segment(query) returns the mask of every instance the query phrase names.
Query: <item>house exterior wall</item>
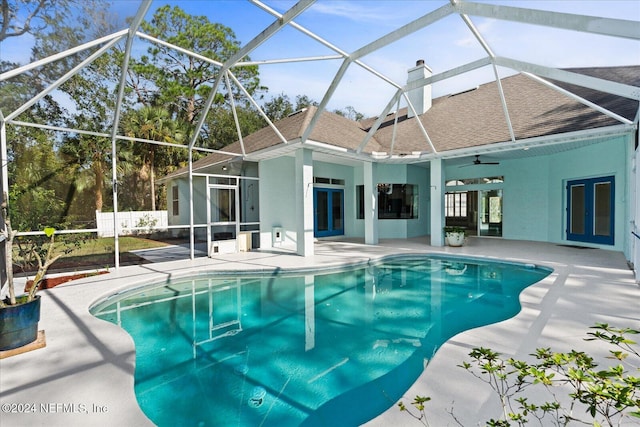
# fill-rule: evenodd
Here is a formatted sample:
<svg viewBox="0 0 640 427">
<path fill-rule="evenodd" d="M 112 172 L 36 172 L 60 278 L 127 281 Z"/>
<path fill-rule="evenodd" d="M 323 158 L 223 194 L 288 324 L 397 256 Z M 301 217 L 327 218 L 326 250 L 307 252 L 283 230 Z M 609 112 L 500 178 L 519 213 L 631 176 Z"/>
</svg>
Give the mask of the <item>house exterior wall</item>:
<svg viewBox="0 0 640 427">
<path fill-rule="evenodd" d="M 576 244 L 599 247 L 606 249 L 624 251 L 628 243 L 628 213 L 627 200 L 629 196 L 629 160 L 629 137 L 621 136 L 597 142 L 584 147 L 548 155 L 517 159 L 501 160 L 499 165 L 484 165 L 461 168 L 457 166 L 448 166 L 445 171 L 447 180 L 454 179 L 486 177 L 491 176 L 504 176 L 504 183 L 499 185 L 474 186 L 470 189 L 503 188 L 503 238 L 521 240 L 544 241 L 561 244 Z M 598 245 L 566 240 L 566 184 L 569 180 L 606 176 L 615 176 L 615 245 Z"/>
<path fill-rule="evenodd" d="M 417 219 L 406 220 L 407 226 L 407 238 L 430 235 L 430 177 L 428 168 L 411 165 L 407 165 L 407 183 L 417 185 L 418 187 L 419 203 L 418 207 L 419 211 Z"/>
<path fill-rule="evenodd" d="M 378 226 L 379 238 L 383 239 L 388 238 L 406 238 L 429 235 L 429 173 L 427 168 L 411 165 L 379 164 L 376 170 L 376 175 L 374 182 L 379 183 L 402 184 L 411 184 L 417 186 L 418 190 L 418 217 L 413 219 L 390 219 L 378 220 Z"/>
<path fill-rule="evenodd" d="M 314 187 L 343 188 L 344 192 L 344 237 L 363 237 L 363 231 L 358 233 L 355 224 L 356 220 L 355 189 L 355 177 L 354 171 L 356 168 L 349 166 L 318 161 L 314 161 L 313 165 L 314 169 L 314 177 L 318 177 L 340 179 L 344 180 L 344 187 L 321 184 L 315 184 Z"/>
<path fill-rule="evenodd" d="M 631 240 L 631 217 L 635 211 L 634 182 L 635 176 L 632 169 L 633 155 L 633 134 L 597 141 L 584 147 L 546 155 L 516 159 L 502 159 L 499 165 L 484 165 L 465 168 L 444 163 L 445 180 L 494 176 L 504 176 L 504 183 L 461 187 L 455 190 L 474 190 L 498 188 L 503 189 L 503 239 L 542 241 L 560 244 L 577 244 L 621 251 L 630 259 L 635 242 Z M 566 183 L 571 180 L 607 176 L 615 176 L 615 245 L 603 245 L 566 241 Z M 282 227 L 284 239 L 277 246 L 296 248 L 295 157 L 285 156 L 259 162 L 259 176 L 260 247 L 264 248 L 273 247 L 273 227 Z M 429 169 L 423 165 L 375 164 L 373 182 L 399 184 L 406 183 L 419 186 L 419 208 L 418 219 L 393 219 L 377 220 L 379 238 L 406 238 L 430 235 L 430 199 Z M 364 220 L 356 218 L 357 210 L 356 187 L 363 184 L 364 167 L 360 165 L 351 166 L 313 161 L 313 176 L 344 180 L 344 223 L 345 237 L 364 238 Z M 168 199 L 169 224 L 189 224 L 189 192 L 187 179 L 173 180 L 180 186 L 180 215 L 172 215 L 172 205 Z M 194 224 L 203 224 L 206 220 L 206 193 L 204 177 L 194 177 Z"/>
<path fill-rule="evenodd" d="M 289 156 L 261 161 L 259 166 L 260 176 L 260 192 L 259 196 L 260 208 L 260 248 L 268 248 L 273 246 L 273 227 L 282 227 L 284 242 L 277 244 L 283 246 L 295 248 L 296 243 L 295 188 L 295 159 Z"/>
<path fill-rule="evenodd" d="M 628 208 L 629 190 L 628 175 L 630 160 L 628 156 L 629 138 L 621 136 L 578 149 L 560 153 L 549 158 L 549 184 L 548 197 L 550 201 L 549 228 L 546 241 L 560 243 L 576 243 L 565 240 L 566 218 L 566 193 L 565 186 L 567 181 L 575 179 L 607 176 L 611 175 L 615 177 L 615 225 L 614 246 L 604 245 L 599 247 L 623 251 L 627 245 L 628 233 Z"/>
<path fill-rule="evenodd" d="M 294 159 L 290 157 L 266 160 L 260 163 L 260 190 L 261 247 L 271 247 L 273 242 L 273 227 L 283 227 L 285 239 L 284 246 L 293 246 L 296 242 L 296 235 L 294 188 L 293 180 L 295 164 Z M 380 164 L 376 169 L 375 183 L 411 184 L 416 185 L 419 191 L 418 218 L 397 220 L 387 219 L 378 221 L 379 238 L 405 238 L 425 235 L 429 234 L 429 205 L 428 201 L 429 179 L 427 168 L 410 165 L 386 165 Z M 363 183 L 363 166 L 354 167 L 318 161 L 314 161 L 314 177 L 332 178 L 344 180 L 344 188 L 327 184 L 315 184 L 315 186 L 344 189 L 344 236 L 364 238 L 364 220 L 356 218 L 357 209 L 356 202 L 356 186 Z"/>
</svg>

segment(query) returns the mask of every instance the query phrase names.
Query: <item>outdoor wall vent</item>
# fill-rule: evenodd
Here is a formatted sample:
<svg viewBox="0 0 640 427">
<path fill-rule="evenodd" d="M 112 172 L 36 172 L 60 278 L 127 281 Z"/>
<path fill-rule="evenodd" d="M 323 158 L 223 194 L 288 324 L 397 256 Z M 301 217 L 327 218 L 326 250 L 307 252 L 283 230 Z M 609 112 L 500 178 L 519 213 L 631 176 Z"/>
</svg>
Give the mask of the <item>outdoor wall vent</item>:
<svg viewBox="0 0 640 427">
<path fill-rule="evenodd" d="M 463 94 L 471 92 L 479 89 L 479 86 L 475 86 L 475 87 L 458 92 L 448 95 L 448 97 L 452 97 Z"/>
</svg>

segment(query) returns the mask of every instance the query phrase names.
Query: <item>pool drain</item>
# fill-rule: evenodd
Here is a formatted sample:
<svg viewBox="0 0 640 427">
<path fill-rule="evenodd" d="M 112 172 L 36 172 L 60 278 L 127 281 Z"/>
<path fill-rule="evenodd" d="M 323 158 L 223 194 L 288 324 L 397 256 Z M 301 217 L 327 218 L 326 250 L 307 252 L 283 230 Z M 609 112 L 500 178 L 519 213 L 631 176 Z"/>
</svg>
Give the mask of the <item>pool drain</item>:
<svg viewBox="0 0 640 427">
<path fill-rule="evenodd" d="M 248 405 L 252 407 L 256 408 L 260 407 L 263 403 L 265 395 L 266 395 L 266 391 L 263 387 L 259 386 L 255 386 L 253 390 L 251 396 L 248 401 Z"/>
</svg>

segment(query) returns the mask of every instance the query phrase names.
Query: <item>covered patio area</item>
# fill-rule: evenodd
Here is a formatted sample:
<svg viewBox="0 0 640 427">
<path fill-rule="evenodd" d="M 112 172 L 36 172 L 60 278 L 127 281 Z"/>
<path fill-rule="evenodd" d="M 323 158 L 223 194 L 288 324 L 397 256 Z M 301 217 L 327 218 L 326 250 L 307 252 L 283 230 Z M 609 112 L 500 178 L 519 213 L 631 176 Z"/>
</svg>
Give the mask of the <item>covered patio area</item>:
<svg viewBox="0 0 640 427">
<path fill-rule="evenodd" d="M 468 425 L 500 416 L 500 406 L 487 386 L 457 367 L 474 347 L 484 346 L 518 359 L 525 359 L 538 347 L 550 347 L 556 351 L 582 350 L 594 355 L 603 363 L 608 351 L 601 343 L 584 341 L 588 328 L 599 321 L 620 327 L 639 328 L 640 318 L 637 308 L 640 297 L 640 289 L 622 253 L 597 249 L 583 249 L 538 242 L 469 238 L 468 244 L 461 248 L 431 247 L 427 236 L 412 239 L 383 240 L 377 245 L 365 245 L 358 241 L 322 240 L 315 242 L 315 256 L 303 257 L 284 251 L 256 251 L 222 255 L 215 258 L 182 259 L 121 268 L 108 274 L 78 280 L 42 292 L 42 317 L 40 328 L 46 330 L 46 348 L 0 360 L 0 393 L 3 426 L 42 425 L 84 426 L 89 425 L 153 425 L 139 409 L 134 392 L 135 348 L 128 334 L 116 326 L 93 317 L 88 310 L 93 303 L 121 290 L 153 281 L 160 281 L 196 272 L 253 270 L 268 273 L 275 270 L 318 269 L 400 253 L 446 253 L 538 264 L 552 268 L 553 272 L 542 281 L 526 289 L 520 296 L 522 309 L 518 315 L 508 320 L 458 334 L 443 345 L 426 365 L 424 372 L 404 397 L 408 405 L 415 395 L 431 396 L 426 408 L 430 425 L 456 425 L 447 411 L 453 406 L 457 419 Z M 368 426 L 412 426 L 418 423 L 390 401 L 388 410 L 369 422 Z M 18 410 L 25 403 L 36 410 Z"/>
</svg>

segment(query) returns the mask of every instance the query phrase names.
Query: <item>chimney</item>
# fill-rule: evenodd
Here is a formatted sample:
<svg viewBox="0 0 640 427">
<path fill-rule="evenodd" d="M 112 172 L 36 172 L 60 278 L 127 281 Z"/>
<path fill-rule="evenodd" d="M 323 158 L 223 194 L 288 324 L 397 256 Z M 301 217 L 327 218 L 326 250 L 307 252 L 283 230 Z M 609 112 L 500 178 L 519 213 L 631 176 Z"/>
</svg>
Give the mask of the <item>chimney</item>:
<svg viewBox="0 0 640 427">
<path fill-rule="evenodd" d="M 431 85 L 427 85 L 408 91 L 408 97 L 416 112 L 419 115 L 423 114 L 431 108 L 432 100 Z M 432 71 L 429 67 L 425 65 L 424 60 L 421 59 L 416 62 L 416 66 L 408 70 L 408 76 L 407 83 L 410 83 L 414 81 L 429 77 L 432 75 Z M 408 117 L 410 118 L 414 116 L 413 112 L 409 108 Z"/>
</svg>

